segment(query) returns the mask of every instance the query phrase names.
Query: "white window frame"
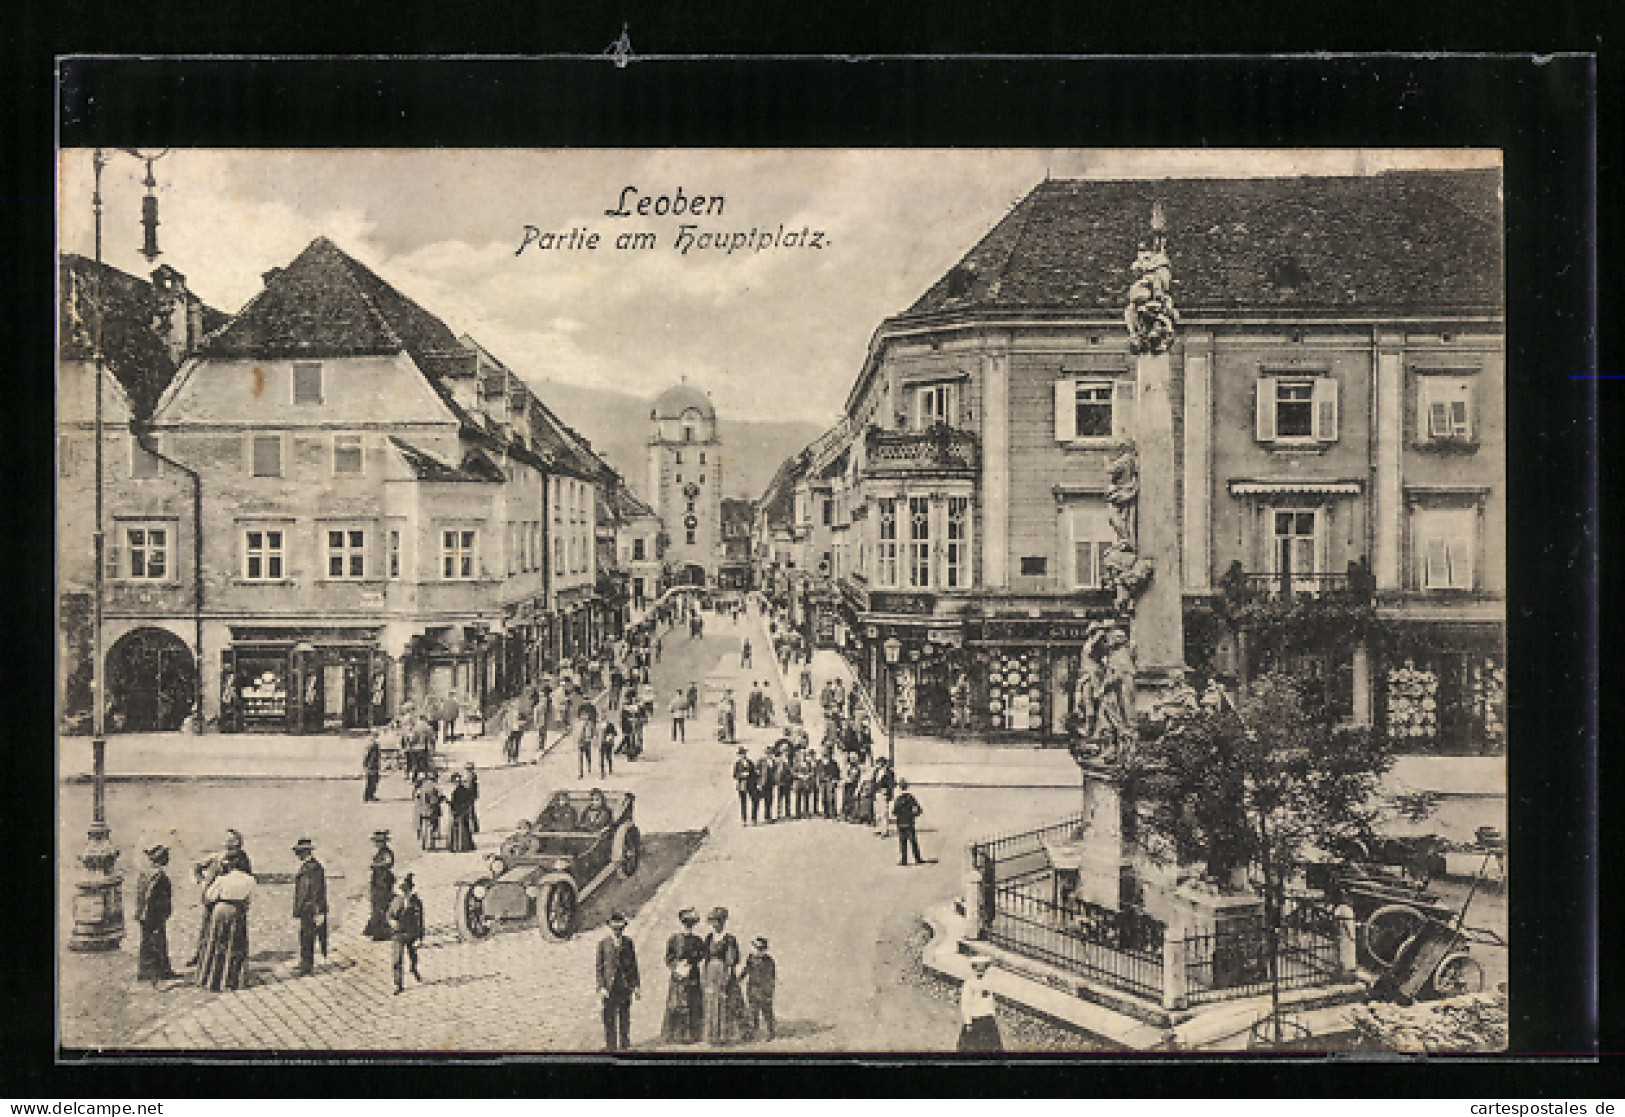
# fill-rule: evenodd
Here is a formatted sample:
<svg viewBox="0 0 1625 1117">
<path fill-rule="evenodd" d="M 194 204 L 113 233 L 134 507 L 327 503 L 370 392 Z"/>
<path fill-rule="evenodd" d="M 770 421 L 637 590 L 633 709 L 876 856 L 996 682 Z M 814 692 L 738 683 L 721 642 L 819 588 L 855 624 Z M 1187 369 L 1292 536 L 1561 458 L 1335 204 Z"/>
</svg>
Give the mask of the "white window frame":
<svg viewBox="0 0 1625 1117">
<path fill-rule="evenodd" d="M 1115 533 L 1110 527 L 1108 511 L 1102 501 L 1075 504 L 1067 509 L 1067 539 L 1068 545 L 1065 566 L 1068 583 L 1073 590 L 1096 590 L 1104 587 L 1102 560 L 1115 541 Z M 1089 571 L 1080 570 L 1078 560 L 1079 546 L 1089 546 Z"/>
<path fill-rule="evenodd" d="M 242 579 L 247 582 L 277 583 L 289 581 L 287 548 L 289 533 L 287 526 L 257 526 L 243 525 L 241 529 L 242 551 Z M 259 566 L 256 573 L 256 559 Z"/>
<path fill-rule="evenodd" d="M 440 561 L 439 570 L 442 581 L 475 581 L 479 576 L 478 545 L 479 529 L 456 525 L 452 526 L 441 525 L 438 530 L 440 538 Z"/>
<path fill-rule="evenodd" d="M 325 402 L 325 371 L 322 361 L 313 361 L 297 360 L 292 363 L 290 374 L 290 403 L 296 406 L 322 406 Z M 316 376 L 316 398 L 301 400 L 299 391 L 300 371 L 314 369 Z"/>
<path fill-rule="evenodd" d="M 1312 372 L 1281 372 L 1261 375 L 1255 383 L 1255 439 L 1261 443 L 1288 446 L 1310 446 L 1338 441 L 1339 381 L 1334 376 Z M 1309 430 L 1302 434 L 1281 434 L 1281 409 L 1282 404 L 1307 406 L 1309 410 Z M 1306 398 L 1283 398 L 1282 392 L 1308 389 Z"/>
<path fill-rule="evenodd" d="M 905 559 L 908 589 L 931 589 L 933 584 L 932 555 L 933 537 L 932 533 L 933 503 L 931 497 L 910 495 L 906 499 L 909 531 Z"/>
<path fill-rule="evenodd" d="M 111 574 L 115 579 L 143 584 L 166 584 L 175 582 L 176 528 L 175 522 L 160 520 L 120 521 L 114 536 L 114 550 L 107 558 Z M 160 574 L 151 573 L 153 555 L 160 556 Z M 152 539 L 154 532 L 162 535 L 162 541 L 155 544 Z M 136 572 L 137 555 L 141 556 L 141 572 Z M 135 537 L 138 533 L 140 537 L 139 543 Z"/>
<path fill-rule="evenodd" d="M 971 499 L 967 496 L 950 496 L 944 499 L 944 553 L 942 585 L 944 590 L 963 590 L 971 588 L 971 543 L 974 517 Z"/>
<path fill-rule="evenodd" d="M 877 586 L 893 588 L 899 585 L 900 549 L 898 507 L 900 497 L 880 497 L 878 502 L 875 582 Z"/>
<path fill-rule="evenodd" d="M 926 431 L 939 424 L 953 426 L 957 423 L 958 384 L 953 382 L 934 382 L 918 385 L 913 388 L 914 406 L 914 426 L 916 431 Z"/>
<path fill-rule="evenodd" d="M 1474 590 L 1477 586 L 1480 516 L 1477 508 L 1469 506 L 1422 504 L 1413 507 L 1411 514 L 1412 534 L 1413 582 L 1417 589 L 1426 592 L 1461 592 Z M 1453 532 L 1440 532 L 1437 526 L 1428 528 L 1427 520 L 1460 520 L 1465 527 Z"/>
<path fill-rule="evenodd" d="M 1269 505 L 1264 508 L 1266 518 L 1266 547 L 1265 563 L 1267 573 L 1278 577 L 1281 573 L 1282 540 L 1291 539 L 1296 544 L 1307 541 L 1313 569 L 1305 571 L 1293 561 L 1293 591 L 1298 592 L 1313 592 L 1318 589 L 1318 576 L 1327 572 L 1326 539 L 1329 509 L 1322 505 Z M 1279 517 L 1283 515 L 1299 516 L 1308 515 L 1312 517 L 1311 531 L 1307 536 L 1294 531 L 1286 535 L 1279 534 Z M 1294 552 L 1302 551 L 1301 546 L 1294 545 Z M 1297 522 L 1294 518 L 1294 530 Z"/>
<path fill-rule="evenodd" d="M 1106 445 L 1132 437 L 1137 383 L 1133 377 L 1118 377 L 1107 374 L 1081 374 L 1069 373 L 1054 381 L 1054 438 L 1059 443 L 1086 447 Z M 1078 434 L 1078 411 L 1083 402 L 1080 398 L 1084 392 L 1100 394 L 1103 398 L 1087 400 L 1092 405 L 1103 404 L 1108 410 L 1107 433 Z"/>
<path fill-rule="evenodd" d="M 334 476 L 365 476 L 365 437 L 358 433 L 340 432 L 333 434 L 331 452 L 331 468 Z M 355 456 L 355 466 L 353 470 L 339 468 L 341 449 L 347 453 L 353 449 Z"/>
<path fill-rule="evenodd" d="M 286 436 L 281 433 L 260 433 L 250 433 L 248 440 L 249 472 L 252 477 L 268 479 L 283 478 L 287 477 L 287 455 Z M 274 440 L 277 446 L 277 471 L 273 473 L 261 473 L 258 468 L 258 448 L 263 443 L 268 444 Z"/>
<path fill-rule="evenodd" d="M 1475 383 L 1472 374 L 1428 372 L 1417 376 L 1417 425 L 1418 441 L 1428 444 L 1466 444 L 1476 441 Z"/>
<path fill-rule="evenodd" d="M 329 581 L 360 581 L 367 579 L 367 531 L 364 526 L 348 523 L 325 523 L 320 525 L 323 579 Z M 332 572 L 335 558 L 339 563 L 339 573 Z M 339 537 L 335 547 L 334 535 Z"/>
</svg>

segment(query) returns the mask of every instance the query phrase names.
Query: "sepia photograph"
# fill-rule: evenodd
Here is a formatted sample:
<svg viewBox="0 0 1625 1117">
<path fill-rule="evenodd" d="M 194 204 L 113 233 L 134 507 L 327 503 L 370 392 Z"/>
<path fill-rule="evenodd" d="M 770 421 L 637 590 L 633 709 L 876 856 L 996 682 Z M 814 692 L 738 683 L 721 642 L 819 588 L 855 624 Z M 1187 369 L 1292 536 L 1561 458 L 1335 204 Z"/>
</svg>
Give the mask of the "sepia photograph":
<svg viewBox="0 0 1625 1117">
<path fill-rule="evenodd" d="M 755 1059 L 764 1056 L 1307 1052 L 1448 1054 L 1507 1050 L 1511 958 L 1508 792 L 1508 735 L 1506 287 L 1502 153 L 1486 148 L 570 148 L 61 148 L 57 166 L 56 553 L 58 1050 L 157 1057 L 477 1054 Z"/>
</svg>

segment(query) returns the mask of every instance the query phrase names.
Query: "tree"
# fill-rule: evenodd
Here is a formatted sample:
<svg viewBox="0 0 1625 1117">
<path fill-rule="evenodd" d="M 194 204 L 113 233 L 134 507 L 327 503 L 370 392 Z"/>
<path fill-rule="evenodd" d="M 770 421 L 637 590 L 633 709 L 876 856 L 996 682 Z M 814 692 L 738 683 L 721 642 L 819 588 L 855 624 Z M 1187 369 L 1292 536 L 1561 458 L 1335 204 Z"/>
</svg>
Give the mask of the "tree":
<svg viewBox="0 0 1625 1117">
<path fill-rule="evenodd" d="M 1138 842 L 1149 850 L 1171 847 L 1183 863 L 1202 862 L 1213 881 L 1225 886 L 1236 868 L 1249 868 L 1262 897 L 1272 990 L 1277 992 L 1278 942 L 1287 883 L 1311 849 L 1333 850 L 1372 834 L 1379 782 L 1394 764 L 1395 752 L 1384 737 L 1365 728 L 1337 727 L 1328 712 L 1307 699 L 1299 679 L 1274 671 L 1253 681 L 1247 694 L 1233 701 L 1213 688 L 1196 708 L 1169 718 L 1161 732 L 1144 734 L 1125 772 L 1124 795 L 1137 805 Z"/>
</svg>

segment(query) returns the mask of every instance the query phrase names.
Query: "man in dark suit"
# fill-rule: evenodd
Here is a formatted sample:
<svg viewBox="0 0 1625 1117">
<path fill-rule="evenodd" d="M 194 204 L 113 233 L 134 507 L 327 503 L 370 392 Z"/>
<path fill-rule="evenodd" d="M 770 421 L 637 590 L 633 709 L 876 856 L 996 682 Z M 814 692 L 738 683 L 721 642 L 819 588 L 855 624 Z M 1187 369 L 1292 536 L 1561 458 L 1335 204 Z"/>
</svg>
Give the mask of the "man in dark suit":
<svg viewBox="0 0 1625 1117">
<path fill-rule="evenodd" d="M 916 832 L 916 823 L 923 810 L 909 789 L 907 780 L 899 780 L 897 786 L 899 792 L 892 806 L 893 815 L 897 823 L 900 858 L 899 865 L 909 865 L 908 856 L 911 847 L 916 864 L 923 864 Z"/>
<path fill-rule="evenodd" d="M 314 858 L 312 841 L 308 838 L 300 838 L 293 848 L 301 863 L 294 880 L 293 916 L 299 921 L 300 961 L 294 973 L 306 976 L 313 972 L 315 949 L 319 931 L 325 936 L 328 907 L 324 867 Z"/>
<path fill-rule="evenodd" d="M 377 789 L 380 779 L 382 763 L 381 746 L 375 734 L 369 741 L 363 757 L 363 767 L 365 779 L 363 802 L 377 801 Z"/>
<path fill-rule="evenodd" d="M 627 919 L 619 912 L 613 912 L 609 920 L 610 933 L 598 945 L 596 965 L 597 989 L 601 999 L 606 1051 L 626 1050 L 630 1045 L 630 1003 L 633 998 L 640 995 L 640 980 L 634 944 L 624 934 Z"/>
</svg>

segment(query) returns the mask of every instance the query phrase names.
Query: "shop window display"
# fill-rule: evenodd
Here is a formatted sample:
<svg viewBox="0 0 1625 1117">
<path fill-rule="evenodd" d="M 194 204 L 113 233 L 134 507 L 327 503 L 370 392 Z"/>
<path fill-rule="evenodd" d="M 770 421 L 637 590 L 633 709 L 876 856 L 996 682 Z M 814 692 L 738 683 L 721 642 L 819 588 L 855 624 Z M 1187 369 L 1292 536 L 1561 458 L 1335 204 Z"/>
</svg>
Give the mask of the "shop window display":
<svg viewBox="0 0 1625 1117">
<path fill-rule="evenodd" d="M 1045 706 L 1044 697 L 1043 664 L 1038 650 L 991 651 L 979 653 L 977 666 L 986 681 L 985 710 L 986 724 L 993 730 L 1022 731 L 1041 731 L 1044 727 Z"/>
</svg>

